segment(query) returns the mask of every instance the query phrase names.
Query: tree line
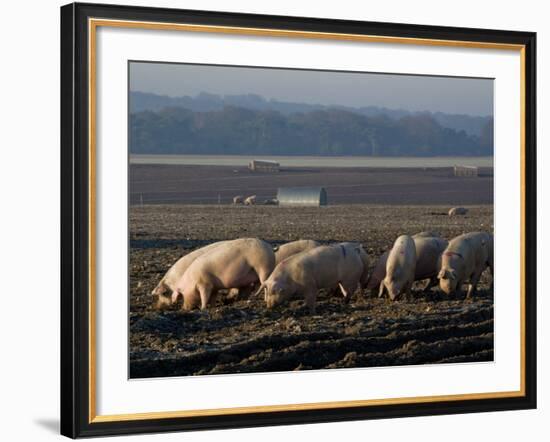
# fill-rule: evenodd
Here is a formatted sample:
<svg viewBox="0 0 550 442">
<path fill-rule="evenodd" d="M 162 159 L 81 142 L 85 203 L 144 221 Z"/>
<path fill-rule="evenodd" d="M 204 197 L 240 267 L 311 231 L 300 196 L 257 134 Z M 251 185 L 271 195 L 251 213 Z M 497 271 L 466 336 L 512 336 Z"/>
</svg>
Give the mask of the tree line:
<svg viewBox="0 0 550 442">
<path fill-rule="evenodd" d="M 483 126 L 479 135 L 442 126 L 431 113 L 413 113 L 395 119 L 384 115 L 368 116 L 342 109 L 332 108 L 285 114 L 274 110 L 259 110 L 233 106 L 226 106 L 221 109 L 201 112 L 179 107 L 164 108 L 157 111 L 146 110 L 130 114 L 130 152 L 138 154 L 212 154 L 297 155 L 345 156 L 350 155 L 373 156 L 485 156 L 493 154 L 493 123 L 491 118 Z"/>
</svg>

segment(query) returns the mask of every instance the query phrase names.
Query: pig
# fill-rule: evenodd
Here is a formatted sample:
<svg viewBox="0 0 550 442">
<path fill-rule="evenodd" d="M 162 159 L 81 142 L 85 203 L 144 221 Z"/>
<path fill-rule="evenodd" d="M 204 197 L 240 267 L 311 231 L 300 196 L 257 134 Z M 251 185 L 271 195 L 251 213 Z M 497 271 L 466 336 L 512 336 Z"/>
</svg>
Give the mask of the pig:
<svg viewBox="0 0 550 442">
<path fill-rule="evenodd" d="M 198 306 L 203 311 L 215 298 L 219 289 L 248 288 L 256 282 L 264 283 L 275 267 L 275 256 L 270 245 L 264 241 L 254 238 L 242 238 L 228 241 L 196 259 L 178 281 L 175 289 L 172 293 L 172 303 L 176 302 L 180 295 L 183 296 L 183 310 L 189 311 Z"/>
<path fill-rule="evenodd" d="M 445 239 L 437 237 L 421 237 L 413 236 L 416 252 L 415 281 L 430 279 L 422 291 L 426 292 L 433 287 L 438 285 L 438 281 L 437 277 L 440 267 L 440 258 L 448 243 Z"/>
<path fill-rule="evenodd" d="M 275 252 L 276 264 L 277 265 L 285 259 L 291 256 L 301 252 L 310 250 L 320 245 L 317 241 L 311 240 L 296 240 L 279 246 Z"/>
<path fill-rule="evenodd" d="M 468 209 L 467 209 L 463 207 L 454 207 L 449 210 L 448 215 L 451 217 L 459 215 L 465 215 L 468 213 Z"/>
<path fill-rule="evenodd" d="M 316 301 L 319 290 L 324 289 L 330 290 L 340 287 L 345 300 L 349 299 L 358 286 L 363 270 L 363 264 L 359 252 L 356 248 L 349 248 L 344 245 L 336 245 L 334 246 L 320 246 L 312 249 L 289 257 L 277 265 L 270 277 L 260 286 L 257 295 L 265 290 L 264 298 L 267 306 L 270 309 L 287 301 L 294 295 L 303 295 L 310 314 L 315 314 Z"/>
<path fill-rule="evenodd" d="M 175 288 L 178 281 L 183 275 L 189 266 L 200 256 L 208 252 L 227 241 L 222 241 L 220 242 L 216 242 L 195 250 L 181 257 L 167 272 L 152 292 L 152 295 L 159 297 L 156 306 L 160 309 L 171 304 L 171 298 L 170 294 Z"/>
<path fill-rule="evenodd" d="M 378 292 L 380 284 L 386 275 L 386 265 L 389 253 L 389 251 L 385 251 L 379 258 L 376 263 L 374 268 L 367 281 L 365 286 L 363 288 L 370 290 L 373 295 L 374 291 Z"/>
<path fill-rule="evenodd" d="M 416 257 L 416 250 L 415 243 L 412 237 L 407 235 L 400 235 L 396 240 L 388 255 L 386 266 L 386 275 L 380 284 L 379 293 L 381 297 L 386 289 L 391 300 L 394 301 L 402 292 L 410 297 L 411 289 L 415 277 Z"/>
<path fill-rule="evenodd" d="M 488 266 L 490 254 L 489 249 L 492 245 L 492 235 L 484 232 L 474 232 L 461 235 L 452 239 L 443 253 L 441 257 L 441 268 L 438 274 L 439 284 L 442 291 L 448 295 L 456 291 L 460 291 L 463 283 L 469 283 L 466 299 L 470 299 L 475 293 L 477 284 L 482 273 Z"/>
<path fill-rule="evenodd" d="M 244 200 L 244 204 L 247 205 L 255 205 L 256 203 L 256 195 L 253 195 L 248 197 Z"/>
<path fill-rule="evenodd" d="M 417 259 L 417 263 L 415 269 L 415 281 L 419 281 L 430 278 L 430 280 L 424 290 L 425 291 L 438 284 L 437 276 L 440 266 L 438 259 L 448 243 L 436 232 L 421 232 L 412 236 L 415 244 Z M 385 251 L 379 258 L 372 273 L 368 279 L 364 288 L 372 291 L 379 288 L 381 281 L 386 277 L 386 267 L 389 251 Z"/>
<path fill-rule="evenodd" d="M 237 205 L 238 204 L 243 204 L 244 202 L 244 197 L 242 195 L 238 195 L 234 197 L 233 198 L 233 204 Z"/>
<path fill-rule="evenodd" d="M 363 288 L 366 284 L 368 280 L 369 272 L 369 260 L 368 255 L 361 244 L 356 242 L 345 242 L 335 245 L 338 246 L 345 246 L 343 247 L 354 249 L 359 255 L 363 264 L 363 271 L 360 278 L 360 287 Z"/>
</svg>

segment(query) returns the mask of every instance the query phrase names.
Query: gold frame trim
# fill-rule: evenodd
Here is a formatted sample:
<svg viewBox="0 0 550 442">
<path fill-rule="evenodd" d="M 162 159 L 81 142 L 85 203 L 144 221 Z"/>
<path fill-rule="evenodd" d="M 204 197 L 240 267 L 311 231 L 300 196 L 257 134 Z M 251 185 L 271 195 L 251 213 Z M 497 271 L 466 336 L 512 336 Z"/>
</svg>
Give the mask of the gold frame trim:
<svg viewBox="0 0 550 442">
<path fill-rule="evenodd" d="M 311 410 L 435 402 L 523 397 L 526 392 L 525 349 L 526 329 L 525 318 L 526 310 L 525 297 L 525 196 L 526 189 L 525 176 L 525 131 L 526 127 L 525 114 L 526 103 L 525 54 L 525 45 L 515 44 L 414 38 L 336 33 L 329 33 L 258 28 L 133 21 L 89 18 L 88 22 L 89 48 L 89 219 L 89 383 L 89 423 L 93 423 L 206 416 L 233 415 L 252 413 L 268 413 L 286 411 Z M 521 288 L 520 293 L 520 390 L 514 391 L 409 397 L 345 401 L 256 406 L 225 408 L 103 415 L 96 415 L 96 286 L 95 282 L 96 268 L 96 77 L 96 31 L 99 26 L 108 27 L 227 34 L 316 39 L 429 46 L 455 47 L 519 51 L 520 55 L 520 180 L 521 206 L 520 247 L 521 260 L 520 267 Z"/>
</svg>

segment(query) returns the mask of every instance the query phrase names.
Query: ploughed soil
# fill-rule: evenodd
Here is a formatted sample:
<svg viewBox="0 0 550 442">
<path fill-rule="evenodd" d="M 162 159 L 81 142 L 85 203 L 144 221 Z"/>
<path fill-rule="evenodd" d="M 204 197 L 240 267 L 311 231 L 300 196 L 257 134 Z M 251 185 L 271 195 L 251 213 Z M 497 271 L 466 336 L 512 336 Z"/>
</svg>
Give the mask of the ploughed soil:
<svg viewBox="0 0 550 442">
<path fill-rule="evenodd" d="M 272 311 L 266 310 L 262 296 L 229 300 L 223 296 L 207 311 L 183 312 L 176 307 L 162 311 L 155 310 L 155 298 L 150 293 L 166 271 L 181 256 L 210 242 L 241 237 L 259 237 L 275 245 L 298 239 L 314 239 L 321 242 L 360 241 L 368 252 L 373 267 L 378 256 L 389 249 L 397 236 L 429 230 L 440 232 L 446 239 L 470 231 L 493 231 L 492 205 L 470 206 L 468 215 L 451 218 L 447 216 L 448 206 L 400 206 L 346 205 L 315 208 L 173 205 L 147 205 L 130 208 L 130 340 L 129 345 L 130 377 L 135 378 L 296 370 L 489 361 L 493 361 L 493 293 L 489 289 L 490 275 L 485 271 L 477 294 L 471 302 L 466 302 L 463 295 L 446 296 L 436 288 L 425 294 L 421 290 L 424 283 L 418 283 L 412 299 L 390 302 L 358 290 L 349 304 L 345 305 L 340 297 L 321 292 L 318 298 L 316 316 L 311 316 L 300 297 Z"/>
</svg>

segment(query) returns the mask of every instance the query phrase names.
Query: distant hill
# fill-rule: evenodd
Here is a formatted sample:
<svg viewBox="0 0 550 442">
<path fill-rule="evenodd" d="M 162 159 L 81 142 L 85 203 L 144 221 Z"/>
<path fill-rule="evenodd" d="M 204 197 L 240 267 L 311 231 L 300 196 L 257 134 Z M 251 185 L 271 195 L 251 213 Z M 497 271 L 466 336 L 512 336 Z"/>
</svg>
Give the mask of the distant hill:
<svg viewBox="0 0 550 442">
<path fill-rule="evenodd" d="M 202 112 L 222 110 L 225 106 L 231 106 L 254 110 L 275 111 L 287 115 L 294 113 L 303 113 L 322 110 L 339 109 L 370 117 L 385 116 L 394 120 L 407 116 L 422 114 L 428 114 L 442 126 L 459 131 L 463 130 L 470 135 L 481 136 L 485 126 L 492 123 L 492 117 L 482 116 L 474 116 L 459 114 L 450 114 L 439 112 L 412 112 L 400 109 L 391 109 L 374 106 L 366 106 L 357 108 L 342 106 L 327 106 L 303 103 L 287 102 L 266 99 L 258 95 L 253 94 L 239 95 L 228 95 L 224 96 L 202 92 L 195 97 L 188 96 L 174 97 L 141 92 L 130 92 L 130 113 L 145 111 L 159 111 L 166 108 L 182 108 L 197 112 Z"/>
<path fill-rule="evenodd" d="M 259 102 L 256 96 L 241 97 L 240 105 L 220 105 L 218 96 L 209 96 L 191 100 L 195 109 L 186 108 L 182 105 L 188 97 L 170 99 L 181 106 L 163 107 L 155 96 L 139 96 L 140 103 L 157 101 L 157 109 L 133 112 L 130 116 L 130 153 L 153 154 L 224 154 L 345 156 L 349 155 L 376 156 L 485 156 L 493 154 L 492 120 L 487 121 L 480 131 L 480 135 L 472 135 L 463 130 L 452 129 L 441 125 L 432 113 L 407 113 L 400 117 L 381 114 L 370 116 L 343 108 L 312 108 L 306 111 L 285 112 L 271 109 L 252 109 L 250 103 Z"/>
</svg>

